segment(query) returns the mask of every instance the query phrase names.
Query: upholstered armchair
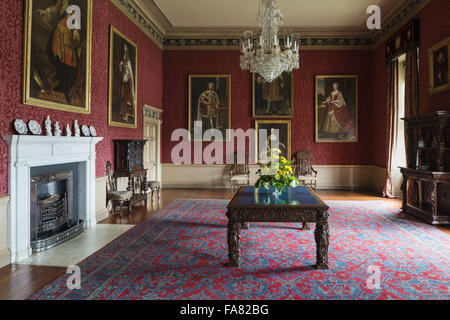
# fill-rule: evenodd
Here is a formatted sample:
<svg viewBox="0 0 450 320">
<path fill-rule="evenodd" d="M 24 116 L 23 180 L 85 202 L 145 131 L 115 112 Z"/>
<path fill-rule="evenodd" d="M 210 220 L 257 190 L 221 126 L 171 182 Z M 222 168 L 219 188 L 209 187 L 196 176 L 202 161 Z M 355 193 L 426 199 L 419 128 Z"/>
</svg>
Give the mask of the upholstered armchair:
<svg viewBox="0 0 450 320">
<path fill-rule="evenodd" d="M 230 176 L 231 190 L 234 191 L 238 186 L 243 185 L 249 185 L 250 183 L 249 157 L 247 152 L 246 154 L 245 152 L 245 159 L 244 163 L 239 164 L 238 161 L 238 152 L 234 152 L 234 164 L 230 171 Z"/>
<path fill-rule="evenodd" d="M 108 160 L 106 163 L 106 171 L 107 179 L 106 183 L 107 199 L 107 206 L 111 200 L 112 208 L 111 213 L 116 210 L 116 206 L 119 205 L 119 211 L 120 217 L 122 217 L 123 207 L 125 204 L 128 208 L 129 213 L 131 213 L 131 200 L 133 195 L 133 191 L 118 191 L 114 177 L 114 173 L 111 170 L 111 164 Z"/>
<path fill-rule="evenodd" d="M 299 180 L 301 184 L 308 186 L 315 190 L 317 189 L 317 172 L 312 166 L 312 153 L 308 151 L 300 151 L 295 154 L 293 158 L 293 165 L 295 166 L 294 171 L 295 175 Z"/>
</svg>

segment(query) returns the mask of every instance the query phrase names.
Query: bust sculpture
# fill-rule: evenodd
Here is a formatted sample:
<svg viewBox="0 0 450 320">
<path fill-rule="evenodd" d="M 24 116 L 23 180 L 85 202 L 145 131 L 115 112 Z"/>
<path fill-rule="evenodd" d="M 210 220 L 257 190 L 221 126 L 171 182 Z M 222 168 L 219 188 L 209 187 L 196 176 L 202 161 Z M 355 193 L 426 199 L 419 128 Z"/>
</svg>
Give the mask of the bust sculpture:
<svg viewBox="0 0 450 320">
<path fill-rule="evenodd" d="M 45 121 L 45 125 L 46 133 L 47 136 L 52 136 L 51 120 L 49 115 L 48 115 Z"/>
</svg>

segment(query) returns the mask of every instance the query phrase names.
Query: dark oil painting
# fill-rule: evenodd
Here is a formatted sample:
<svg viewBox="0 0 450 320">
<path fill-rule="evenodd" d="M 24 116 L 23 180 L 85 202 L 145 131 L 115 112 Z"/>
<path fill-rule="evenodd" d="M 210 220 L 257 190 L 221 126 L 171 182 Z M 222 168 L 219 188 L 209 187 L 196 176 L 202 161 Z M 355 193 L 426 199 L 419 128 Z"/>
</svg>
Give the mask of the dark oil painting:
<svg viewBox="0 0 450 320">
<path fill-rule="evenodd" d="M 81 113 L 90 113 L 90 73 L 91 27 L 91 8 L 92 4 L 90 0 L 26 0 L 24 42 L 25 40 L 24 71 L 24 103 L 37 106 Z"/>
<path fill-rule="evenodd" d="M 256 147 L 257 149 L 258 160 L 261 160 L 264 156 L 264 152 L 268 158 L 270 155 L 270 148 L 272 148 L 271 142 L 278 137 L 279 145 L 278 149 L 282 152 L 279 154 L 289 160 L 291 157 L 291 120 L 255 120 L 255 126 L 257 141 Z M 259 139 L 261 139 L 260 132 L 261 129 L 266 129 L 266 138 L 265 143 L 261 142 L 263 147 L 260 151 L 260 143 Z M 276 131 L 272 130 L 278 130 L 278 136 L 276 136 Z"/>
<path fill-rule="evenodd" d="M 267 82 L 263 77 L 256 73 L 253 74 L 253 117 L 269 118 L 287 118 L 293 116 L 293 89 L 292 82 L 293 73 L 284 72 L 271 82 Z"/>
<path fill-rule="evenodd" d="M 328 75 L 326 76 L 316 76 L 316 103 L 315 107 L 316 123 L 315 134 L 316 138 L 316 142 L 358 142 L 358 79 L 356 75 Z"/>
<path fill-rule="evenodd" d="M 189 131 L 193 138 L 194 121 L 201 121 L 203 132 L 209 129 L 218 129 L 222 134 L 223 141 L 228 139 L 226 130 L 231 128 L 231 75 L 224 75 L 189 75 L 189 124 Z"/>
<path fill-rule="evenodd" d="M 117 29 L 111 26 L 110 39 L 110 49 L 109 92 L 109 125 L 122 127 L 137 128 L 137 49 L 136 45 Z"/>
</svg>

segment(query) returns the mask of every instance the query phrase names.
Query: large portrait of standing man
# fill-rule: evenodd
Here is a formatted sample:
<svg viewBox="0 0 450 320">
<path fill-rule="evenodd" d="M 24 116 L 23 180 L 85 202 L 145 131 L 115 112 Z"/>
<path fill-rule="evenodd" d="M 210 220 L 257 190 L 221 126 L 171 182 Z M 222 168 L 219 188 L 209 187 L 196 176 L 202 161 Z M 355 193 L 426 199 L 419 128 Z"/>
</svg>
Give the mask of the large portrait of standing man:
<svg viewBox="0 0 450 320">
<path fill-rule="evenodd" d="M 316 120 L 316 126 L 315 130 L 316 142 L 358 142 L 358 79 L 356 75 L 333 75 L 331 76 L 316 76 L 315 110 Z"/>
<path fill-rule="evenodd" d="M 109 79 L 109 108 L 108 125 L 115 126 L 133 128 L 137 128 L 137 46 L 123 34 L 111 25 L 110 28 L 110 46 Z"/>
<path fill-rule="evenodd" d="M 231 75 L 189 75 L 189 111 L 188 109 L 189 118 L 188 129 L 191 134 L 191 138 L 193 138 L 194 121 L 201 121 L 203 132 L 209 129 L 216 129 L 220 131 L 224 140 L 227 140 L 227 134 L 226 130 L 231 128 Z"/>
<path fill-rule="evenodd" d="M 268 118 L 289 118 L 293 116 L 293 101 L 294 97 L 293 88 L 293 72 L 284 72 L 271 82 L 267 82 L 263 77 L 256 73 L 253 73 L 252 85 L 253 93 L 253 117 Z"/>
<path fill-rule="evenodd" d="M 90 112 L 91 50 L 91 22 L 92 0 L 25 0 L 24 48 L 23 79 L 23 103 L 35 106 L 86 114 Z"/>
</svg>

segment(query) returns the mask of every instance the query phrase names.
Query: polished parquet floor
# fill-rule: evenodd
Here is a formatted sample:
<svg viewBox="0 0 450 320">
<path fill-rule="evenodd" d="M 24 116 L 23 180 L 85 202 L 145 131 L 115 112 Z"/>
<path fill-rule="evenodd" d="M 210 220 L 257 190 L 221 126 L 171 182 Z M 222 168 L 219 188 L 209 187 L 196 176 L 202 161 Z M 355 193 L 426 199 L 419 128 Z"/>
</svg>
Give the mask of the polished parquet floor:
<svg viewBox="0 0 450 320">
<path fill-rule="evenodd" d="M 47 284 L 66 272 L 66 268 L 56 267 L 21 265 L 13 264 L 0 269 L 0 299 L 24 299 Z M 114 216 L 108 218 L 99 223 L 110 224 L 138 224 L 149 218 L 156 212 L 166 207 L 177 199 L 231 199 L 233 193 L 229 190 L 193 189 L 165 189 L 161 191 L 161 198 L 159 203 L 155 200 L 153 206 L 149 200 L 146 207 L 143 205 L 134 207 L 130 215 L 125 211 L 124 217 Z M 397 199 L 384 199 L 372 192 L 364 191 L 343 191 L 321 190 L 317 193 L 325 200 L 351 200 L 355 201 L 382 200 L 397 208 L 401 208 L 401 201 Z M 450 235 L 450 227 L 440 227 L 438 228 Z"/>
</svg>

